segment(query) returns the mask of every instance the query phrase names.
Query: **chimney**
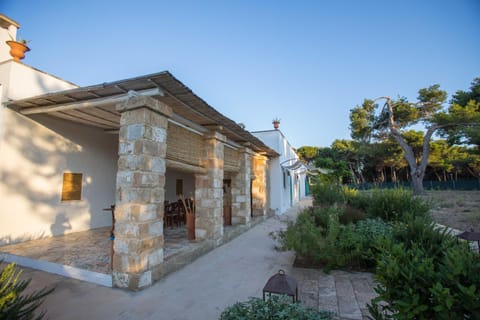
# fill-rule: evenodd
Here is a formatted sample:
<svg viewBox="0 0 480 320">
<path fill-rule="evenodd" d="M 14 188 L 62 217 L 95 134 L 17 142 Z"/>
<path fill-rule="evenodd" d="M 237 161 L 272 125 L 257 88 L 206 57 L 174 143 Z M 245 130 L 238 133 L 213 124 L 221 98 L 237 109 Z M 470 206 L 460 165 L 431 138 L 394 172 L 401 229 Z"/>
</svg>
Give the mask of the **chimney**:
<svg viewBox="0 0 480 320">
<path fill-rule="evenodd" d="M 0 13 L 0 62 L 13 59 L 10 53 L 11 47 L 5 42 L 17 39 L 17 30 L 21 27 L 18 23 L 4 15 Z"/>
<path fill-rule="evenodd" d="M 275 130 L 278 130 L 280 124 L 280 120 L 282 120 L 278 118 L 274 118 L 272 121 L 272 123 L 274 127 Z"/>
</svg>

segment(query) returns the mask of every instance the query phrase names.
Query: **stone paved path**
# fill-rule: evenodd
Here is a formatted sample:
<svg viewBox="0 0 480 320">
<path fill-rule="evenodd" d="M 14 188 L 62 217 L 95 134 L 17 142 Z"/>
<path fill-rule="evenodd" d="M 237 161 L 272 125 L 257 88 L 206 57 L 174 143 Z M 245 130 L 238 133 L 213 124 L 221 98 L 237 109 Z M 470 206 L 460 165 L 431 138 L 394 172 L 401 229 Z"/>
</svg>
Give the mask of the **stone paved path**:
<svg viewBox="0 0 480 320">
<path fill-rule="evenodd" d="M 294 268 L 292 274 L 299 281 L 299 299 L 306 305 L 314 308 L 318 310 L 326 310 L 334 312 L 338 315 L 340 319 L 367 319 L 368 313 L 367 304 L 375 297 L 372 273 L 360 272 L 333 271 L 327 274 L 320 270 L 299 268 Z"/>
<path fill-rule="evenodd" d="M 373 274 L 366 272 L 349 272 L 336 270 L 332 271 L 328 274 L 318 269 L 296 268 L 292 268 L 291 275 L 298 281 L 299 291 L 299 298 L 306 306 L 314 308 L 318 310 L 326 310 L 334 312 L 342 320 L 359 320 L 368 319 L 368 312 L 367 305 L 376 295 L 374 289 Z M 281 218 L 285 221 L 295 221 L 298 211 L 291 210 Z M 306 205 L 311 205 L 311 201 L 303 204 Z"/>
</svg>

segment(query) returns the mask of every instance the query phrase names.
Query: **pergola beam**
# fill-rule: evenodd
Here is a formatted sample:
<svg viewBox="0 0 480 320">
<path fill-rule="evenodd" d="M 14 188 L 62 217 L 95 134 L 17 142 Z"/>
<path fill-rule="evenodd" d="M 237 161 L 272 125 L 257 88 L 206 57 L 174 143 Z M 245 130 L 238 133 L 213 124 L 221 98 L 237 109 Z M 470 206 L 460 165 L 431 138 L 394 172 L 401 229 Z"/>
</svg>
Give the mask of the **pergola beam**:
<svg viewBox="0 0 480 320">
<path fill-rule="evenodd" d="M 80 109 L 92 107 L 98 107 L 116 104 L 121 102 L 127 99 L 132 92 L 135 94 L 147 96 L 162 96 L 164 95 L 163 91 L 159 88 L 150 89 L 135 91 L 130 91 L 126 93 L 121 94 L 107 97 L 91 99 L 87 100 L 49 106 L 33 107 L 22 109 L 18 112 L 25 115 L 48 113 L 71 110 L 76 109 Z"/>
</svg>

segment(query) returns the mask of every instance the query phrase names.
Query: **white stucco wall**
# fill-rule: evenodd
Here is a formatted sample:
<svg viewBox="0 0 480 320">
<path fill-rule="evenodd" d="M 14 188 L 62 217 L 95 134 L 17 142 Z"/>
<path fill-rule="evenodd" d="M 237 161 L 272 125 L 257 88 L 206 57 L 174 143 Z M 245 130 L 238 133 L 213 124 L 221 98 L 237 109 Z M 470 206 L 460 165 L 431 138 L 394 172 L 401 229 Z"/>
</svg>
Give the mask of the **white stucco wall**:
<svg viewBox="0 0 480 320">
<path fill-rule="evenodd" d="M 102 130 L 77 124 L 48 116 L 40 115 L 30 118 L 21 115 L 9 109 L 3 109 L 4 127 L 3 136 L 0 145 L 0 244 L 12 243 L 36 238 L 74 232 L 111 225 L 111 212 L 101 210 L 115 203 L 115 182 L 117 167 L 118 136 L 106 134 Z M 61 194 L 64 172 L 83 173 L 82 201 L 61 202 Z"/>
<path fill-rule="evenodd" d="M 176 194 L 176 179 L 183 179 L 183 194 L 185 198 L 194 198 L 195 194 L 195 178 L 193 174 L 181 172 L 167 168 L 165 178 L 166 178 L 165 183 L 165 200 L 171 202 L 177 201 L 179 198 Z"/>
<path fill-rule="evenodd" d="M 4 111 L 6 108 L 5 103 L 11 100 L 17 100 L 52 92 L 75 88 L 78 87 L 74 84 L 21 63 L 11 60 L 0 62 L 0 84 L 1 88 L 0 93 L 0 147 L 1 148 L 3 134 L 5 130 L 4 125 Z"/>
<path fill-rule="evenodd" d="M 11 59 L 12 58 L 10 54 L 9 55 L 10 48 L 6 43 L 6 41 L 17 39 L 17 26 L 13 25 L 9 25 L 8 28 L 2 27 L 0 27 L 0 62 Z M 0 19 L 2 19 L 2 25 L 6 23 L 8 24 L 8 22 L 2 18 L 1 17 Z"/>
<path fill-rule="evenodd" d="M 270 187 L 271 207 L 278 215 L 283 213 L 305 196 L 305 173 L 303 168 L 287 171 L 285 174 L 285 185 L 284 182 L 284 174 L 281 165 L 283 164 L 292 165 L 295 161 L 286 161 L 293 159 L 299 159 L 293 148 L 280 130 L 269 130 L 267 131 L 251 132 L 268 146 L 281 155 L 277 158 L 270 161 Z"/>
<path fill-rule="evenodd" d="M 8 100 L 17 100 L 52 92 L 76 88 L 79 86 L 24 64 L 20 62 L 16 62 L 12 60 L 8 60 L 0 63 L 0 83 L 3 87 L 2 103 Z"/>
<path fill-rule="evenodd" d="M 279 158 L 275 158 L 270 160 L 270 188 L 269 193 L 270 191 L 270 206 L 273 211 L 277 214 L 283 213 L 281 204 L 282 198 L 283 179 L 282 175 Z"/>
</svg>

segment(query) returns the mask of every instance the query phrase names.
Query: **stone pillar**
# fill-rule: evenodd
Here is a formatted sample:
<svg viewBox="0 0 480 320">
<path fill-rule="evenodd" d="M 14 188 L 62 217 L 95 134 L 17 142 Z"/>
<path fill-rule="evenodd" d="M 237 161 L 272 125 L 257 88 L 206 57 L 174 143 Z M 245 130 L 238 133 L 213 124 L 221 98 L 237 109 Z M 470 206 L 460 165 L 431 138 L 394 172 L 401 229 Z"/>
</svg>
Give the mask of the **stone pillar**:
<svg viewBox="0 0 480 320">
<path fill-rule="evenodd" d="M 250 190 L 251 184 L 251 179 L 252 171 L 251 173 L 252 155 L 253 153 L 251 149 L 247 148 L 239 149 L 240 170 L 232 179 L 232 224 L 248 224 L 251 219 L 251 194 Z"/>
<path fill-rule="evenodd" d="M 269 158 L 266 163 L 266 185 L 265 190 L 266 188 L 266 204 L 267 216 L 272 216 L 275 214 L 275 210 L 272 208 L 271 199 L 271 195 L 272 191 L 271 186 L 271 159 Z"/>
<path fill-rule="evenodd" d="M 205 135 L 203 167 L 207 170 L 207 174 L 195 174 L 195 211 L 196 217 L 195 224 L 196 238 L 201 239 L 211 239 L 219 241 L 223 238 L 223 188 L 224 166 L 224 145 L 226 138 L 222 134 L 215 132 L 211 132 Z"/>
<path fill-rule="evenodd" d="M 252 206 L 253 216 L 267 216 L 267 203 L 268 191 L 267 187 L 268 171 L 268 158 L 265 156 L 257 154 L 252 159 L 252 172 L 255 177 L 252 183 Z"/>
<path fill-rule="evenodd" d="M 119 139 L 119 154 L 116 192 L 114 256 L 113 261 L 113 286 L 135 290 L 139 290 L 152 284 L 154 278 L 153 274 L 161 265 L 163 261 L 163 250 L 164 242 L 163 229 L 165 170 L 167 120 L 172 114 L 171 108 L 153 98 L 142 96 L 136 96 L 117 106 L 117 110 L 121 113 Z"/>
</svg>

